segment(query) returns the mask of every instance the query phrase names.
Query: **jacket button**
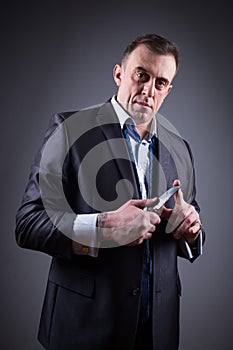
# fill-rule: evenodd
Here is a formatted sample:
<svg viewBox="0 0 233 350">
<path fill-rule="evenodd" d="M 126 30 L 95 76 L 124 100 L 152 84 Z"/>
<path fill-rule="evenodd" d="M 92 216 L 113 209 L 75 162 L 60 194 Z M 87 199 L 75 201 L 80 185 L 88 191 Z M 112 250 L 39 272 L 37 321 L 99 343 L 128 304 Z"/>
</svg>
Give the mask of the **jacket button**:
<svg viewBox="0 0 233 350">
<path fill-rule="evenodd" d="M 133 296 L 135 296 L 139 295 L 140 291 L 140 288 L 133 288 L 130 294 Z"/>
</svg>

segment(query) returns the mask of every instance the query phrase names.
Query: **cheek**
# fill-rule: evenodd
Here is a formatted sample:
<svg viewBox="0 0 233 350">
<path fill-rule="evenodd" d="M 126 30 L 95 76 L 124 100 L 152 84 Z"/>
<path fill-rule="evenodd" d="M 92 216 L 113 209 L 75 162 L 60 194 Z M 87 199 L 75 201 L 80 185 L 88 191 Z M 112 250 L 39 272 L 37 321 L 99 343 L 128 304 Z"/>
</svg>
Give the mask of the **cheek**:
<svg viewBox="0 0 233 350">
<path fill-rule="evenodd" d="M 164 96 L 159 95 L 155 95 L 154 100 L 154 110 L 157 112 L 161 106 L 163 102 L 164 98 Z"/>
<path fill-rule="evenodd" d="M 137 82 L 133 82 L 129 85 L 128 90 L 128 94 L 130 95 L 131 99 L 134 99 L 136 96 L 141 95 L 143 87 L 142 89 L 142 86 Z"/>
<path fill-rule="evenodd" d="M 139 94 L 140 92 L 140 90 L 138 84 L 132 83 L 128 83 L 121 86 L 121 92 L 124 97 L 125 101 L 129 102 L 133 100 L 135 96 Z"/>
</svg>

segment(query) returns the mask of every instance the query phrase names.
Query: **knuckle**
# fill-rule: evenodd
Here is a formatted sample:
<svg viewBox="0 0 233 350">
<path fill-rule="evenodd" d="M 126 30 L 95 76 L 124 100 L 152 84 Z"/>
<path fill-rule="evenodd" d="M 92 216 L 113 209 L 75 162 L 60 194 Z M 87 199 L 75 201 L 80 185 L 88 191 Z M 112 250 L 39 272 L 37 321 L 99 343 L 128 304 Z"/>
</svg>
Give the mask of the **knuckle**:
<svg viewBox="0 0 233 350">
<path fill-rule="evenodd" d="M 181 220 L 184 221 L 186 220 L 188 216 L 186 211 L 182 211 L 180 217 L 181 215 Z"/>
<path fill-rule="evenodd" d="M 191 218 L 190 217 L 189 215 L 186 219 L 187 226 L 188 224 L 190 226 L 193 222 Z"/>
<path fill-rule="evenodd" d="M 197 213 L 195 207 L 194 206 L 190 204 L 189 206 L 189 210 L 191 214 L 196 213 Z"/>
<path fill-rule="evenodd" d="M 187 221 L 192 213 L 193 212 L 192 207 L 191 205 L 187 205 L 189 206 L 185 209 L 187 210 L 182 211 L 182 214 L 183 220 Z"/>
</svg>

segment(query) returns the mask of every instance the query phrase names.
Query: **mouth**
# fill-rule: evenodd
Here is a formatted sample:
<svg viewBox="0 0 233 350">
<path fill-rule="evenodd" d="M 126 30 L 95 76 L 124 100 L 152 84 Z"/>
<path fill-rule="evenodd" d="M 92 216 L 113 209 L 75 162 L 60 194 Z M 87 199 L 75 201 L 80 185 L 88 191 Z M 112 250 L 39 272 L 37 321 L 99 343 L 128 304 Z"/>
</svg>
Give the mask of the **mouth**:
<svg viewBox="0 0 233 350">
<path fill-rule="evenodd" d="M 152 106 L 145 102 L 141 101 L 135 101 L 135 103 L 143 107 L 147 108 L 152 109 Z"/>
</svg>

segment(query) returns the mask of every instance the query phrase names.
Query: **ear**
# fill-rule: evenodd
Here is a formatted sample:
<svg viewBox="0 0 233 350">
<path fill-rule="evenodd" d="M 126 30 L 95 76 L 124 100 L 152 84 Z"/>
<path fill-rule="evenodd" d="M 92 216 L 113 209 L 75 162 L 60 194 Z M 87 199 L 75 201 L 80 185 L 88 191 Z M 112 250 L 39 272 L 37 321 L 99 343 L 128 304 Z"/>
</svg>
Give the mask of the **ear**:
<svg viewBox="0 0 233 350">
<path fill-rule="evenodd" d="M 171 91 L 173 87 L 172 85 L 169 85 L 168 89 L 165 96 L 164 95 L 164 100 L 166 98 Z"/>
<path fill-rule="evenodd" d="M 113 70 L 113 74 L 114 80 L 117 86 L 119 87 L 121 84 L 122 68 L 122 66 L 118 64 L 116 64 Z"/>
<path fill-rule="evenodd" d="M 170 85 L 168 88 L 167 95 L 170 93 L 173 87 L 173 85 Z"/>
</svg>

